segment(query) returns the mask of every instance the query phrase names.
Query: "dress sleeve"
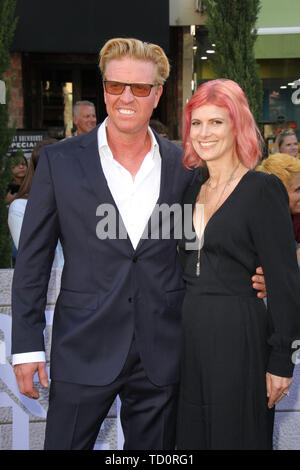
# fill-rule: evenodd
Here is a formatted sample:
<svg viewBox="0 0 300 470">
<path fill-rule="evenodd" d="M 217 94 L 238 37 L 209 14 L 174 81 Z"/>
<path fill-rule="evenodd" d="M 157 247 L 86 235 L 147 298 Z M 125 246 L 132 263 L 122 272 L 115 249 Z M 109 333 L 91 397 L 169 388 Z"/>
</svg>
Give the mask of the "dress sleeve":
<svg viewBox="0 0 300 470">
<path fill-rule="evenodd" d="M 283 377 L 292 377 L 294 366 L 292 359 L 295 346 L 295 341 L 300 339 L 300 274 L 297 261 L 292 223 L 289 207 L 288 195 L 281 181 L 274 175 L 262 174 L 257 194 L 259 199 L 255 198 L 256 202 L 251 219 L 251 230 L 254 243 L 258 256 L 259 262 L 263 268 L 267 291 L 267 309 L 271 318 L 272 326 L 268 340 L 271 350 L 267 370 L 272 374 Z"/>
</svg>

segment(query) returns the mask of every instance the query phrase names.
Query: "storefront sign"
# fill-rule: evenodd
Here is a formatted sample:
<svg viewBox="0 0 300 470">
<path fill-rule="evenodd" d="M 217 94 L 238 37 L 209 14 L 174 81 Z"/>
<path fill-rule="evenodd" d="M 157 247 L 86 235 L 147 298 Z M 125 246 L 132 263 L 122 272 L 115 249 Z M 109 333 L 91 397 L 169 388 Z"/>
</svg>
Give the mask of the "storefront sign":
<svg viewBox="0 0 300 470">
<path fill-rule="evenodd" d="M 298 127 L 297 122 L 293 121 L 288 122 L 286 123 L 289 128 L 293 130 L 296 130 Z"/>
<path fill-rule="evenodd" d="M 18 129 L 13 139 L 9 152 L 11 155 L 15 153 L 20 150 L 21 150 L 26 158 L 29 159 L 31 155 L 33 149 L 37 143 L 43 141 L 47 136 L 47 131 L 41 130 L 28 130 Z"/>
</svg>

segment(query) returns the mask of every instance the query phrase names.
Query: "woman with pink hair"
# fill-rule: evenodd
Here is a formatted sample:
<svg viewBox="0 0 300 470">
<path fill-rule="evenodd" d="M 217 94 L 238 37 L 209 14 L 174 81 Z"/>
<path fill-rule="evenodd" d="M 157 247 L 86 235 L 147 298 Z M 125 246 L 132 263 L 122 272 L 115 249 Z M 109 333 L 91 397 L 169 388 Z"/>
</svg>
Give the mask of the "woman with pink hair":
<svg viewBox="0 0 300 470">
<path fill-rule="evenodd" d="M 220 79 L 203 83 L 192 97 L 185 110 L 184 165 L 188 168 L 207 167 L 208 177 L 205 183 L 195 182 L 185 194 L 184 205 L 192 206 L 191 217 L 186 216 L 184 227 L 190 222 L 193 235 L 184 237 L 179 246 L 183 255 L 186 292 L 183 309 L 182 369 L 178 424 L 178 449 L 271 449 L 274 412 L 274 405 L 287 395 L 291 384 L 294 365 L 292 361 L 293 341 L 300 338 L 300 279 L 287 194 L 283 184 L 276 176 L 253 171 L 261 155 L 261 138 L 243 91 L 238 84 L 230 80 Z M 265 277 L 268 296 L 267 307 L 262 299 L 257 297 L 249 279 L 257 266 L 262 266 Z"/>
</svg>

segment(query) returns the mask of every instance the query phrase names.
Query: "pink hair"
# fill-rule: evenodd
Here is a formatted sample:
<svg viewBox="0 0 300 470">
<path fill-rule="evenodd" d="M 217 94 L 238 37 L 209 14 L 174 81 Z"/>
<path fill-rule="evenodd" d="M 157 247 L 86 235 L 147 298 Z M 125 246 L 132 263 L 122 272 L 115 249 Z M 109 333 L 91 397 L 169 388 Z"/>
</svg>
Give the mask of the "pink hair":
<svg viewBox="0 0 300 470">
<path fill-rule="evenodd" d="M 243 91 L 237 83 L 231 80 L 225 79 L 216 79 L 204 83 L 199 87 L 186 106 L 184 113 L 184 152 L 183 163 L 186 168 L 198 167 L 204 164 L 204 162 L 194 149 L 190 139 L 191 117 L 192 111 L 202 106 L 212 104 L 226 109 L 232 122 L 234 133 L 235 131 L 235 146 L 237 155 L 239 159 L 247 168 L 251 168 L 255 167 L 261 157 L 261 149 L 263 140 L 249 107 L 247 100 Z"/>
</svg>

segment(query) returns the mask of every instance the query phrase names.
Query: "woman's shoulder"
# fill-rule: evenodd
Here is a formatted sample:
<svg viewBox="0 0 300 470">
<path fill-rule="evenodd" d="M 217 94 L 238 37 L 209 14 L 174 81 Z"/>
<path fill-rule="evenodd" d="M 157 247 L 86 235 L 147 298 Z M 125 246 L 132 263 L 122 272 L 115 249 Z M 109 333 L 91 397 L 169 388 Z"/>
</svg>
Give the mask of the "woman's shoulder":
<svg viewBox="0 0 300 470">
<path fill-rule="evenodd" d="M 249 178 L 248 180 L 251 184 L 252 190 L 254 189 L 255 193 L 260 197 L 275 198 L 283 199 L 284 200 L 288 200 L 288 194 L 286 189 L 283 183 L 280 178 L 273 174 L 266 173 L 261 171 L 249 170 Z"/>
<path fill-rule="evenodd" d="M 268 183 L 273 184 L 271 183 L 275 181 L 280 182 L 281 180 L 275 175 L 260 171 L 256 171 L 255 169 L 253 170 L 249 170 L 249 176 L 252 180 L 253 181 L 257 182 L 257 184 L 264 184 Z"/>
<path fill-rule="evenodd" d="M 248 172 L 249 176 L 249 181 L 252 185 L 255 184 L 260 187 L 265 188 L 266 186 L 272 188 L 279 188 L 277 187 L 285 188 L 281 180 L 276 175 L 254 170 L 251 170 Z"/>
</svg>

